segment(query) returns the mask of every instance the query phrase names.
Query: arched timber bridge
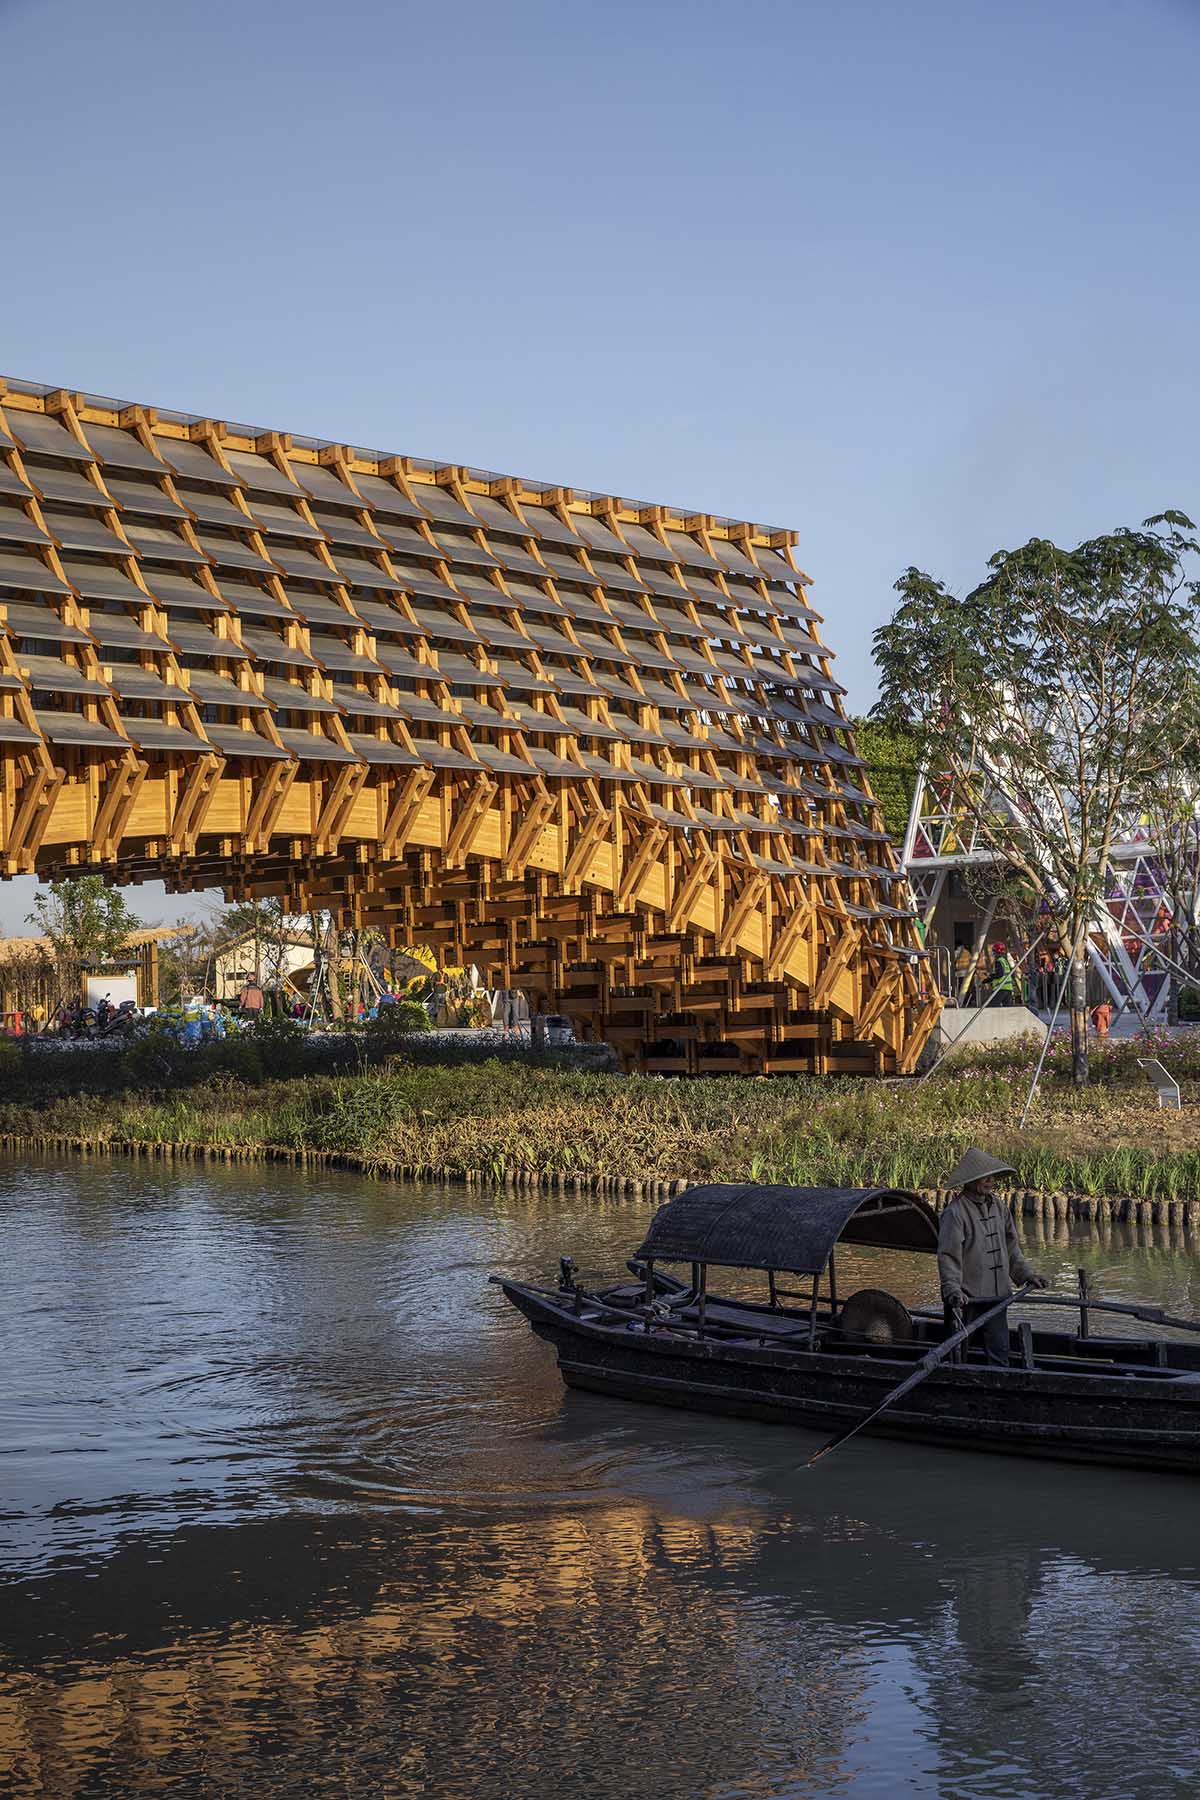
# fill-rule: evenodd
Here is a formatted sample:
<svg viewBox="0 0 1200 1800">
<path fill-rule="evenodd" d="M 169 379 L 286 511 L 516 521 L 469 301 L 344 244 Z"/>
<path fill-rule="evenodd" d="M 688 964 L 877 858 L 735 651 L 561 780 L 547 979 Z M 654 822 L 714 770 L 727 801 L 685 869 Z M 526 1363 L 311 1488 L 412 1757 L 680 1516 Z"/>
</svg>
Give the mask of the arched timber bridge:
<svg viewBox="0 0 1200 1800">
<path fill-rule="evenodd" d="M 345 922 L 436 945 L 448 962 L 471 962 L 613 1043 L 627 1063 L 689 1071 L 908 1071 L 937 1017 L 902 877 L 862 770 L 787 531 L 0 379 L 0 872 L 51 876 L 95 870 L 122 884 L 158 877 L 176 891 L 220 885 L 232 895 L 281 895 L 292 909 L 330 908 Z"/>
</svg>

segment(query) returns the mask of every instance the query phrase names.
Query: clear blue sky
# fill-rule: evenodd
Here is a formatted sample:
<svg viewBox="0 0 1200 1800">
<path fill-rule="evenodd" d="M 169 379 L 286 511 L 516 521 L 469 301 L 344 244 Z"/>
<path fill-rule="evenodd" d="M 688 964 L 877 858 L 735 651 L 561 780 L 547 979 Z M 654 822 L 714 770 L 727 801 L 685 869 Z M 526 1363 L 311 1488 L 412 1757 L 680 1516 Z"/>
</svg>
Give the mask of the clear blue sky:
<svg viewBox="0 0 1200 1800">
<path fill-rule="evenodd" d="M 793 526 L 855 709 L 873 699 L 870 633 L 889 611 L 895 575 L 912 561 L 961 586 L 973 581 L 990 551 L 1037 534 L 1071 540 L 1172 504 L 1200 512 L 1194 390 L 1200 5 L 1194 0 L 822 0 L 498 5 L 232 0 L 0 0 L 6 163 L 0 371 L 152 403 Z M 20 928 L 29 896 L 0 887 L 0 926 Z"/>
</svg>

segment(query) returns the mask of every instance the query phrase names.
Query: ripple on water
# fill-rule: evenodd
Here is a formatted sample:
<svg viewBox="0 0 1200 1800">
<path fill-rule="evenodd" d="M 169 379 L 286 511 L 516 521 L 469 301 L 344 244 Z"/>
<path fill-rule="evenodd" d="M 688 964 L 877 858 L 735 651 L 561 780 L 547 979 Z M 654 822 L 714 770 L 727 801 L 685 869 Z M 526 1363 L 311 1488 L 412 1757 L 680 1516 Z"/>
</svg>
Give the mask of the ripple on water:
<svg viewBox="0 0 1200 1800">
<path fill-rule="evenodd" d="M 7 1578 L 0 1664 L 0 1790 L 34 1794 L 363 1794 L 676 1800 L 828 1796 L 1131 1797 L 1191 1792 L 1200 1644 L 1193 1490 L 1185 1484 L 862 1443 L 809 1473 L 801 1434 L 564 1393 L 549 1352 L 485 1281 L 489 1271 L 552 1278 L 561 1248 L 589 1271 L 617 1273 L 645 1224 L 644 1207 L 389 1189 L 337 1177 L 220 1170 L 197 1175 L 51 1166 L 0 1171 L 0 1369 L 0 1563 Z M 1176 1246 L 1121 1247 L 1111 1234 L 1102 1243 L 1053 1237 L 1037 1254 L 1060 1276 L 1093 1258 L 1111 1292 L 1139 1292 L 1192 1312 L 1197 1270 Z M 858 1254 L 842 1274 L 928 1300 L 930 1271 Z"/>
</svg>

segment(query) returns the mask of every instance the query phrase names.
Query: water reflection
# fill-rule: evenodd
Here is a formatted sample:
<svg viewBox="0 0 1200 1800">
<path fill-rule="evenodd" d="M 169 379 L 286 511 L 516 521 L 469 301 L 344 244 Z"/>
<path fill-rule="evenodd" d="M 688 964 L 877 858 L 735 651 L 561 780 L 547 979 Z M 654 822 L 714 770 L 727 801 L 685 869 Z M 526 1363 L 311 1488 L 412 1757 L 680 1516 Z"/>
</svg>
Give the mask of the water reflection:
<svg viewBox="0 0 1200 1800">
<path fill-rule="evenodd" d="M 1182 1794 L 1195 1788 L 1189 1697 L 1200 1671 L 1194 1488 L 1182 1479 L 1075 1470 L 867 1441 L 809 1472 L 803 1434 L 564 1393 L 549 1354 L 483 1282 L 489 1269 L 549 1273 L 561 1247 L 591 1270 L 618 1269 L 645 1216 L 632 1206 L 477 1196 L 227 1172 L 193 1178 L 114 1168 L 6 1169 L 0 1191 L 4 1445 L 0 1466 L 0 1790 L 52 1795 L 188 1793 L 641 1796 L 1044 1796 Z M 1194 1311 L 1195 1264 L 1185 1243 L 1060 1235 L 1037 1247 L 1064 1287 L 1077 1264 L 1104 1269 L 1105 1291 L 1152 1295 L 1175 1311 Z M 858 1251 L 843 1274 L 928 1300 L 931 1270 Z"/>
</svg>

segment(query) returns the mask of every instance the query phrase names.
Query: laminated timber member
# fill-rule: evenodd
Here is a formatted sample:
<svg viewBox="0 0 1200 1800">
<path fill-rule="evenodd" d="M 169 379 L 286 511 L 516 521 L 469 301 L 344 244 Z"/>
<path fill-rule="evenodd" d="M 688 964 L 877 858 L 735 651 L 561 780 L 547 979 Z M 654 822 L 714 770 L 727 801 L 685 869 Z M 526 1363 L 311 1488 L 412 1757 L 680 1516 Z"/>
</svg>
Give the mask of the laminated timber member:
<svg viewBox="0 0 1200 1800">
<path fill-rule="evenodd" d="M 288 912 L 330 911 L 338 925 L 430 946 L 444 964 L 478 967 L 485 986 L 523 993 L 533 1014 L 569 1016 L 579 1037 L 606 1039 L 627 1065 L 674 1073 L 910 1073 L 940 1010 L 901 869 L 869 786 L 789 531 L 671 508 L 0 378 L 0 874 L 103 871 L 120 883 L 161 878 L 173 891 L 220 886 L 233 898 L 280 896 Z"/>
</svg>

